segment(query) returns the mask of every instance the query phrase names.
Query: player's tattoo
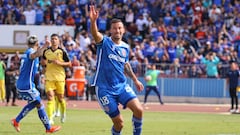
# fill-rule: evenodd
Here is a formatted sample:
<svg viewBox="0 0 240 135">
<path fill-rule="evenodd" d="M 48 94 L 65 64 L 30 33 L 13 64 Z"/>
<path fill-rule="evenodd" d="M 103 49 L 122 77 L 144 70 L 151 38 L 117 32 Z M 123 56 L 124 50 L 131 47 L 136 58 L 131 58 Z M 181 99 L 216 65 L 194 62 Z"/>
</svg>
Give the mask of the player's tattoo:
<svg viewBox="0 0 240 135">
<path fill-rule="evenodd" d="M 125 74 L 127 74 L 131 79 L 135 79 L 135 75 L 130 64 L 130 63 L 127 62 L 124 66 L 124 70 Z"/>
</svg>

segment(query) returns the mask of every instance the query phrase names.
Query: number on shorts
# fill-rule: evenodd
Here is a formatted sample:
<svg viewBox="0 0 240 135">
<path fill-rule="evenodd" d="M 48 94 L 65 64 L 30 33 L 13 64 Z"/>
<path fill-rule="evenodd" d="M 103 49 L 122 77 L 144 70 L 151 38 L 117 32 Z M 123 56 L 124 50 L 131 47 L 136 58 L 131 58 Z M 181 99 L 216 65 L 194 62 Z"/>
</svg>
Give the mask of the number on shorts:
<svg viewBox="0 0 240 135">
<path fill-rule="evenodd" d="M 108 100 L 107 96 L 104 96 L 100 98 L 100 100 L 102 104 L 102 105 L 106 105 L 109 104 L 109 100 Z"/>
</svg>

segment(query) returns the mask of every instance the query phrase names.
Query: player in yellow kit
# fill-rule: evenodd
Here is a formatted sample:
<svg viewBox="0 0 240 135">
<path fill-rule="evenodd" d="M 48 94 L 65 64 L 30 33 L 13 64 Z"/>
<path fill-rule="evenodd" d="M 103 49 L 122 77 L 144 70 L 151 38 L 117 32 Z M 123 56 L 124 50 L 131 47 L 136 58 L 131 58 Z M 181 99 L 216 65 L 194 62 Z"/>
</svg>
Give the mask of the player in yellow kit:
<svg viewBox="0 0 240 135">
<path fill-rule="evenodd" d="M 48 101 L 47 104 L 47 113 L 51 124 L 55 123 L 54 122 L 53 120 L 53 116 L 55 109 L 55 95 L 56 95 L 60 104 L 61 122 L 65 122 L 66 114 L 66 102 L 64 98 L 65 84 L 65 67 L 67 67 L 71 66 L 71 62 L 67 54 L 63 49 L 59 47 L 60 45 L 60 40 L 59 35 L 55 34 L 52 34 L 51 37 L 51 47 L 50 47 L 44 51 L 43 55 L 42 62 L 43 67 L 45 67 L 45 75 L 46 81 L 45 88 L 47 96 Z"/>
</svg>

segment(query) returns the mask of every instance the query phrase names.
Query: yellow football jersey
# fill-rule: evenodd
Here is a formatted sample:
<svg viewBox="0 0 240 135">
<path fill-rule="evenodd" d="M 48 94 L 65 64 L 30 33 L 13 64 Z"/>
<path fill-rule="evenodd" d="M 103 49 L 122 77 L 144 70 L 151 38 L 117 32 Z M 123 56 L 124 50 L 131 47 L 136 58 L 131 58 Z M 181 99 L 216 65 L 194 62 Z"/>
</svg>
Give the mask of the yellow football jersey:
<svg viewBox="0 0 240 135">
<path fill-rule="evenodd" d="M 68 56 L 66 52 L 61 48 L 59 48 L 53 51 L 51 48 L 49 48 L 45 50 L 43 54 L 43 59 L 47 60 L 45 76 L 46 78 L 46 80 L 53 81 L 65 81 L 65 70 L 63 66 L 57 65 L 52 62 L 54 60 L 58 60 L 64 62 L 62 61 L 67 62 L 69 62 L 70 61 Z"/>
</svg>

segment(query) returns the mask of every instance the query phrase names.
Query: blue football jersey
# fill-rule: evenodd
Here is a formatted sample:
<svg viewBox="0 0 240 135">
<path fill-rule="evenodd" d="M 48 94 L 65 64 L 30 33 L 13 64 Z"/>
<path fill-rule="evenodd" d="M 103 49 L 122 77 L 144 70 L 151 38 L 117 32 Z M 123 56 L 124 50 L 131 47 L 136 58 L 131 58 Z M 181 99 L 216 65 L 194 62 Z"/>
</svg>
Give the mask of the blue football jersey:
<svg viewBox="0 0 240 135">
<path fill-rule="evenodd" d="M 20 72 L 19 77 L 17 81 L 17 89 L 21 91 L 25 91 L 32 90 L 35 86 L 34 81 L 34 77 L 37 71 L 38 71 L 39 63 L 39 58 L 31 59 L 30 58 L 30 54 L 34 53 L 36 51 L 32 48 L 28 48 L 22 56 L 21 61 Z"/>
<path fill-rule="evenodd" d="M 97 63 L 95 76 L 93 77 L 92 84 L 93 86 L 97 86 L 103 88 L 105 88 L 116 94 L 119 93 L 122 88 L 125 87 L 126 83 L 127 80 L 125 75 L 124 74 L 124 67 L 125 63 L 129 61 L 129 45 L 123 41 L 119 44 L 115 44 L 110 37 L 108 37 L 104 36 L 102 42 L 97 45 Z"/>
</svg>

